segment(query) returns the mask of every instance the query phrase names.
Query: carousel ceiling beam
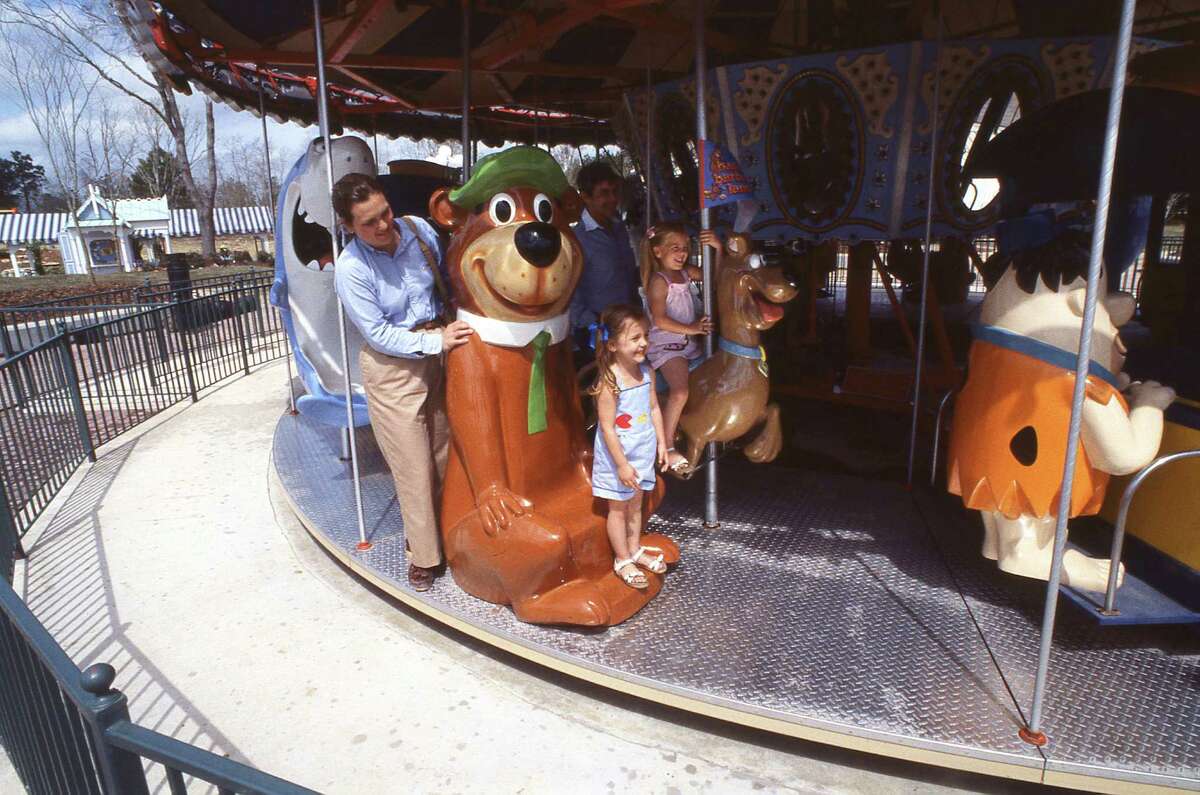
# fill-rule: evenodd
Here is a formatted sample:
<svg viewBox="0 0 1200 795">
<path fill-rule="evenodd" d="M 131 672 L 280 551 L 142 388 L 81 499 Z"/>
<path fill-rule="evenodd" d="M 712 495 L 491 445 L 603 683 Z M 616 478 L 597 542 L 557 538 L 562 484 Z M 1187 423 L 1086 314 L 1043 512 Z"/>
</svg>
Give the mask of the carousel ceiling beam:
<svg viewBox="0 0 1200 795">
<path fill-rule="evenodd" d="M 393 0 L 360 0 L 353 16 L 343 29 L 339 36 L 327 52 L 327 61 L 333 64 L 337 64 L 353 51 L 354 47 L 366 32 L 383 17 Z"/>
<path fill-rule="evenodd" d="M 609 8 L 602 13 L 607 16 L 620 20 L 642 30 L 679 35 L 681 31 L 689 31 L 693 21 L 662 12 L 640 8 Z M 725 54 L 736 54 L 754 51 L 754 44 L 720 32 L 709 27 L 705 34 L 706 46 Z"/>
<path fill-rule="evenodd" d="M 493 73 L 485 74 L 486 78 L 491 84 L 503 101 L 507 103 L 514 103 L 514 97 L 509 87 L 500 75 Z"/>
<path fill-rule="evenodd" d="M 644 77 L 644 69 L 595 64 L 559 64 L 543 62 L 515 62 L 498 69 L 486 69 L 480 64 L 472 63 L 471 70 L 481 72 L 505 72 L 547 76 L 593 78 L 600 77 L 620 79 L 632 82 Z M 463 64 L 461 59 L 453 57 L 437 57 L 386 55 L 347 55 L 339 65 L 354 69 L 379 69 L 446 72 L 461 72 Z M 192 54 L 202 59 L 223 62 L 249 62 L 265 65 L 314 67 L 315 56 L 309 52 L 256 49 L 231 49 L 197 48 Z M 676 76 L 679 72 L 664 72 L 664 77 Z"/>
<path fill-rule="evenodd" d="M 331 68 L 366 88 L 389 97 L 406 108 L 413 109 L 417 107 L 413 102 L 399 95 L 395 91 L 376 82 L 365 76 L 359 71 L 351 69 L 339 64 L 333 64 Z"/>
<path fill-rule="evenodd" d="M 535 49 L 543 49 L 551 45 L 567 32 L 611 11 L 618 11 L 635 6 L 644 5 L 654 0 L 607 0 L 600 2 L 594 1 L 576 3 L 541 23 L 526 27 L 516 36 L 480 46 L 472 56 L 472 61 L 478 60 L 487 69 L 496 69 L 523 54 Z"/>
<path fill-rule="evenodd" d="M 514 37 L 478 48 L 472 54 L 472 62 L 479 62 L 484 69 L 495 69 L 507 63 L 536 46 L 540 48 L 550 45 L 566 32 L 585 23 L 599 14 L 598 3 L 589 3 L 564 10 L 543 22 L 527 28 Z"/>
</svg>

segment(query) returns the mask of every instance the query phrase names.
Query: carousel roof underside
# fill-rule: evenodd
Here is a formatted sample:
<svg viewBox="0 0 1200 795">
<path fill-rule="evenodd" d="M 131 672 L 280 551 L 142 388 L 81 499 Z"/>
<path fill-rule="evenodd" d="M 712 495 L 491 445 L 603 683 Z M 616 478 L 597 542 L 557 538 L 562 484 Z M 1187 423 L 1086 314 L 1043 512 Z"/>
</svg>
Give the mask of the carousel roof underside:
<svg viewBox="0 0 1200 795">
<path fill-rule="evenodd" d="M 692 0 L 649 2 L 645 0 L 475 0 L 470 15 L 472 135 L 494 146 L 506 140 L 596 144 L 614 140 L 610 125 L 624 90 L 685 75 L 693 64 Z M 463 1 L 321 0 L 333 125 L 387 135 L 456 140 L 461 130 Z M 147 59 L 185 92 L 193 86 L 236 107 L 258 112 L 261 93 L 267 113 L 280 121 L 316 122 L 316 75 L 312 4 L 306 0 L 131 0 L 135 34 Z M 706 0 L 706 45 L 709 66 L 832 50 L 848 50 L 936 36 L 931 0 Z M 942 0 L 941 13 L 945 38 L 1113 34 L 1119 12 L 1118 0 Z M 1190 41 L 1200 32 L 1200 0 L 1176 0 L 1171 3 L 1140 2 L 1135 34 Z"/>
</svg>

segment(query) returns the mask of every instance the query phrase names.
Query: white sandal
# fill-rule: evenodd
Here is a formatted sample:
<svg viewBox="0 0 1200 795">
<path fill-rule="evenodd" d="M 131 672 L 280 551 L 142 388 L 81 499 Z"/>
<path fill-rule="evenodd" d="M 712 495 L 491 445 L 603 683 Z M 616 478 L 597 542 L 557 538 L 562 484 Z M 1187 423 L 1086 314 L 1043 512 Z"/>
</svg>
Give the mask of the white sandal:
<svg viewBox="0 0 1200 795">
<path fill-rule="evenodd" d="M 667 448 L 668 462 L 672 453 L 680 457 L 674 464 L 668 463 L 666 469 L 677 474 L 688 469 L 690 464 L 687 458 L 673 448 Z"/>
<path fill-rule="evenodd" d="M 635 558 L 628 559 L 615 559 L 613 566 L 614 571 L 617 575 L 626 585 L 639 590 L 643 590 L 649 587 L 649 583 L 646 577 L 637 566 Z M 622 571 L 629 566 L 633 566 L 632 572 Z"/>
<path fill-rule="evenodd" d="M 641 546 L 633 555 L 631 559 L 635 564 L 652 572 L 658 574 L 663 574 L 667 572 L 667 566 L 664 559 L 664 554 L 662 550 L 657 548 L 651 547 Z M 657 552 L 657 557 L 652 557 L 648 565 L 639 562 L 644 553 L 649 556 Z"/>
</svg>

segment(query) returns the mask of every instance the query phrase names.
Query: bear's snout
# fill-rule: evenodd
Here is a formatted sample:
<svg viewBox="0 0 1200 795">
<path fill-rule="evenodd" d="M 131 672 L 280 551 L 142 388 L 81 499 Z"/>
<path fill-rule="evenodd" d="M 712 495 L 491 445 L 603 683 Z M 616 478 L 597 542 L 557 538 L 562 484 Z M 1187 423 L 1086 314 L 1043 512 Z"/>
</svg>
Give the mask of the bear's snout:
<svg viewBox="0 0 1200 795">
<path fill-rule="evenodd" d="M 561 248 L 561 238 L 559 230 L 550 224 L 542 222 L 531 222 L 520 225 L 515 234 L 515 244 L 518 251 L 525 260 L 537 267 L 546 267 L 553 263 L 559 255 Z"/>
</svg>

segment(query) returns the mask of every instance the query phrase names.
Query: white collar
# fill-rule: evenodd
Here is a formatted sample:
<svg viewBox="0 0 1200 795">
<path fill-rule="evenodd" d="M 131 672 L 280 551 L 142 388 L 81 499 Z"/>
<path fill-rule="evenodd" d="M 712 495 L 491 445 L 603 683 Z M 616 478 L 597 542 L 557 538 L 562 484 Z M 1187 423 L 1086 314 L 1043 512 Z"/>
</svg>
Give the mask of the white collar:
<svg viewBox="0 0 1200 795">
<path fill-rule="evenodd" d="M 579 224 L 586 231 L 592 231 L 596 229 L 602 229 L 606 231 L 612 231 L 620 221 L 619 216 L 615 215 L 610 218 L 608 226 L 604 228 L 591 214 L 586 208 L 582 212 Z"/>
<path fill-rule="evenodd" d="M 484 342 L 505 347 L 521 348 L 526 346 L 543 330 L 549 331 L 551 338 L 550 344 L 557 344 L 566 338 L 569 330 L 569 313 L 565 312 L 557 316 L 544 320 L 528 322 L 506 321 L 478 315 L 459 308 L 457 312 L 457 319 L 466 322 L 479 336 Z"/>
<path fill-rule="evenodd" d="M 589 211 L 585 208 L 582 213 L 580 220 L 581 224 L 586 231 L 591 231 L 600 227 L 599 223 L 592 217 Z"/>
</svg>

